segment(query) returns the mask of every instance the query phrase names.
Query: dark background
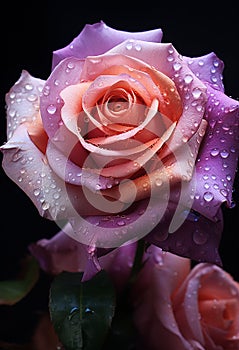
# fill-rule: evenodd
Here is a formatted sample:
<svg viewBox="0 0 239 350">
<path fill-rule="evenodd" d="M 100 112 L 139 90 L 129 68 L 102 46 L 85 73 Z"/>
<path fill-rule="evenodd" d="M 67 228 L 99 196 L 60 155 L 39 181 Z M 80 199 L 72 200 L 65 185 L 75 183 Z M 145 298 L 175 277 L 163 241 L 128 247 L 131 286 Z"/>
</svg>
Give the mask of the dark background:
<svg viewBox="0 0 239 350">
<path fill-rule="evenodd" d="M 114 2 L 110 5 L 100 2 L 84 1 L 62 1 L 50 0 L 50 1 L 7 3 L 1 11 L 2 17 L 6 17 L 1 29 L 1 59 L 3 63 L 0 64 L 1 79 L 0 83 L 1 95 L 0 99 L 1 112 L 0 143 L 6 142 L 5 131 L 6 124 L 5 115 L 5 94 L 15 82 L 19 79 L 22 69 L 26 69 L 34 77 L 45 79 L 49 76 L 51 67 L 52 51 L 64 47 L 76 37 L 86 24 L 91 24 L 102 20 L 108 25 L 116 29 L 128 31 L 141 31 L 159 28 L 163 30 L 163 42 L 172 42 L 177 50 L 184 56 L 200 56 L 214 51 L 225 63 L 224 74 L 225 93 L 235 99 L 239 99 L 239 48 L 238 13 L 233 2 L 226 1 L 218 5 L 215 1 L 210 4 L 201 1 L 193 2 L 169 2 L 162 1 L 152 2 L 144 0 L 137 3 L 129 2 Z M 36 209 L 25 194 L 0 169 L 1 214 L 0 255 L 0 278 L 5 279 L 15 275 L 19 260 L 27 251 L 27 245 L 31 242 L 43 237 L 49 237 L 58 230 L 54 223 L 40 217 Z M 223 236 L 220 247 L 224 268 L 239 282 L 239 231 L 238 227 L 239 209 L 239 186 L 236 180 L 234 194 L 235 208 L 225 210 L 225 224 Z"/>
</svg>

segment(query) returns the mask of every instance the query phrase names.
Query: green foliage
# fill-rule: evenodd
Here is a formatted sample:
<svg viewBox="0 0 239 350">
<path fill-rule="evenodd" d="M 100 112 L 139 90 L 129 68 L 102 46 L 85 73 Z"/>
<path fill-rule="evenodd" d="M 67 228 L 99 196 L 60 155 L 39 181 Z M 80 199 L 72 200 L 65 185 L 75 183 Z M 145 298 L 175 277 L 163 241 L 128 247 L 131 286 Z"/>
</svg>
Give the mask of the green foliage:
<svg viewBox="0 0 239 350">
<path fill-rule="evenodd" d="M 61 342 L 66 350 L 99 350 L 101 349 L 110 329 L 115 310 L 115 290 L 106 272 L 102 270 L 98 273 L 89 281 L 82 282 L 82 273 L 77 273 L 63 272 L 56 277 L 52 283 L 50 291 L 49 309 L 54 328 Z"/>
</svg>

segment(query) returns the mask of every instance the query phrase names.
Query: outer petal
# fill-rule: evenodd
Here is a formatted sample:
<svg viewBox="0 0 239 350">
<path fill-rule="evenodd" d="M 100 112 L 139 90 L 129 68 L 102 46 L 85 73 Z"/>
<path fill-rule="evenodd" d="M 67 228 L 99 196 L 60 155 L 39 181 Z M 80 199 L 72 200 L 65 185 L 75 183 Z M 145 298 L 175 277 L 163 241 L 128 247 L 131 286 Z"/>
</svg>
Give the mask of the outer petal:
<svg viewBox="0 0 239 350">
<path fill-rule="evenodd" d="M 222 77 L 223 79 L 222 74 L 224 66 L 224 64 L 217 56 L 214 52 L 211 53 L 200 57 L 192 58 L 188 58 L 184 57 L 183 59 L 186 60 L 190 68 L 195 75 L 201 80 L 210 84 L 213 88 L 221 91 L 224 92 L 224 87 Z"/>
<path fill-rule="evenodd" d="M 30 244 L 29 249 L 32 255 L 38 260 L 40 265 L 42 269 L 48 273 L 53 274 L 58 274 L 63 271 L 76 272 L 80 271 L 84 271 L 88 258 L 87 247 L 73 239 L 66 233 L 70 228 L 71 231 L 71 226 L 68 224 L 52 238 L 50 239 L 43 239 L 35 243 Z"/>
<path fill-rule="evenodd" d="M 162 349 L 163 350 L 193 350 L 189 343 L 182 335 L 179 329 L 174 316 L 171 298 L 186 276 L 190 268 L 190 261 L 169 253 L 163 253 L 160 248 L 151 247 L 145 257 L 146 262 L 135 284 L 132 295 L 132 302 L 134 306 L 134 318 L 136 326 L 142 335 L 145 348 L 152 350 Z"/>
<path fill-rule="evenodd" d="M 178 229 L 170 234 L 169 225 L 172 220 L 172 216 L 176 209 L 176 204 L 170 201 L 168 209 L 158 225 L 152 229 L 149 235 L 145 237 L 146 241 L 152 243 L 166 251 L 198 261 L 205 261 L 221 265 L 221 261 L 218 249 L 220 242 L 223 225 L 223 218 L 221 210 L 218 211 L 215 221 L 212 221 L 194 211 L 190 211 L 186 208 L 181 211 L 181 215 L 184 220 Z"/>
<path fill-rule="evenodd" d="M 234 180 L 237 166 L 239 150 L 239 102 L 228 97 L 223 93 L 208 86 L 208 101 L 206 111 L 206 118 L 208 122 L 208 127 L 200 150 L 196 167 L 196 184 L 197 186 L 193 208 L 205 216 L 213 220 L 221 204 L 225 202 L 228 206 L 232 206 L 232 193 Z"/>
<path fill-rule="evenodd" d="M 2 165 L 5 172 L 31 199 L 41 215 L 50 219 L 63 219 L 67 213 L 67 194 L 65 190 L 64 184 L 52 171 L 47 162 L 45 155 L 34 145 L 29 136 L 27 131 L 26 124 L 21 124 L 14 133 L 12 138 L 5 144 L 1 146 L 1 150 L 3 153 L 3 160 Z"/>
<path fill-rule="evenodd" d="M 37 78 L 32 77 L 26 70 L 23 70 L 19 79 L 12 87 L 6 95 L 7 113 L 7 139 L 11 138 L 14 132 L 21 123 L 34 121 L 38 118 L 39 112 L 39 98 L 43 88 L 45 81 Z"/>
<path fill-rule="evenodd" d="M 68 45 L 66 47 L 53 52 L 53 56 L 52 69 L 62 60 L 67 57 L 73 56 L 82 59 L 92 55 L 99 55 L 107 51 L 117 45 L 121 42 L 127 39 L 138 39 L 147 41 L 160 42 L 162 38 L 162 30 L 158 29 L 141 32 L 127 32 L 119 30 L 114 29 L 108 26 L 102 21 L 91 25 L 87 24 L 79 35 Z"/>
</svg>

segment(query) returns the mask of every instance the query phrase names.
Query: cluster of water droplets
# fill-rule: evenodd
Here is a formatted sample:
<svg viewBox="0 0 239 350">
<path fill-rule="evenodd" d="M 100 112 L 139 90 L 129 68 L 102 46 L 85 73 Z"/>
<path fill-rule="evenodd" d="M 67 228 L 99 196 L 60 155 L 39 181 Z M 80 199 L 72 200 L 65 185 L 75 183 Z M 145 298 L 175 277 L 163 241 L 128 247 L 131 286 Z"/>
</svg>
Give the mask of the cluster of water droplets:
<svg viewBox="0 0 239 350">
<path fill-rule="evenodd" d="M 53 218 L 54 219 L 63 217 L 66 210 L 68 200 L 61 182 L 55 175 L 49 166 L 46 159 L 38 152 L 25 151 L 20 149 L 12 149 L 11 154 L 12 168 L 15 168 L 14 175 L 18 184 L 30 197 L 38 209 L 41 215 Z"/>
</svg>

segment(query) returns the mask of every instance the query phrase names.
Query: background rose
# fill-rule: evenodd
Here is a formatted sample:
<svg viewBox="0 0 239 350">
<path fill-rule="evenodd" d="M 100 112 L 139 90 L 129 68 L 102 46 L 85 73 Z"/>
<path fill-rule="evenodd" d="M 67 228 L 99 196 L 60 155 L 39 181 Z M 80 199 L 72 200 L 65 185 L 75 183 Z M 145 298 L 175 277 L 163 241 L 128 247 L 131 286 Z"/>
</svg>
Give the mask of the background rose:
<svg viewBox="0 0 239 350">
<path fill-rule="evenodd" d="M 198 349 L 202 350 L 229 349 L 239 349 L 239 284 L 225 271 L 216 265 L 205 263 L 200 263 L 190 270 L 190 260 L 169 253 L 162 252 L 159 248 L 151 247 L 148 251 L 145 264 L 139 275 L 133 291 L 132 298 L 135 307 L 134 318 L 137 326 L 144 339 L 144 346 L 149 350 L 157 349 L 168 350 L 186 350 Z"/>
<path fill-rule="evenodd" d="M 66 48 L 55 53 L 53 63 L 54 70 L 46 83 L 30 76 L 24 71 L 18 83 L 12 88 L 7 97 L 9 118 L 14 115 L 13 123 L 7 125 L 9 142 L 3 146 L 4 156 L 3 166 L 8 175 L 21 186 L 34 202 L 42 215 L 55 219 L 69 218 L 75 230 L 90 243 L 97 244 L 104 232 L 104 240 L 111 245 L 115 235 L 119 244 L 130 238 L 128 230 L 119 226 L 136 222 L 134 229 L 139 236 L 139 225 L 143 233 L 160 221 L 160 225 L 155 228 L 147 240 L 179 254 L 205 260 L 219 262 L 218 252 L 214 249 L 219 244 L 222 220 L 220 210 L 221 203 L 225 201 L 230 205 L 232 188 L 238 152 L 235 142 L 239 128 L 233 129 L 236 124 L 238 103 L 224 94 L 221 79 L 223 64 L 214 54 L 194 59 L 180 57 L 171 44 L 156 44 L 140 40 L 161 41 L 161 30 L 136 34 L 137 41 L 130 40 L 111 48 L 134 34 L 118 32 L 101 23 L 88 27 Z M 171 194 L 169 209 L 161 221 L 160 215 L 165 211 L 165 203 L 153 202 L 151 210 L 141 221 L 137 219 L 147 207 L 147 202 L 142 200 L 135 203 L 135 207 L 122 218 L 117 215 L 105 216 L 91 216 L 99 213 L 88 201 L 90 193 L 103 189 L 105 195 L 115 197 L 115 178 L 99 177 L 97 172 L 82 171 L 81 167 L 88 153 L 83 152 L 82 146 L 90 152 L 97 152 L 95 142 L 86 143 L 79 131 L 83 126 L 77 124 L 72 116 L 81 114 L 81 103 L 76 104 L 70 97 L 74 96 L 84 104 L 86 113 L 91 105 L 92 94 L 102 93 L 102 88 L 89 90 L 87 82 L 94 80 L 98 82 L 98 87 L 105 83 L 100 77 L 102 72 L 114 66 L 113 60 L 116 56 L 116 63 L 123 57 L 123 73 L 125 73 L 125 64 L 134 63 L 131 71 L 137 72 L 151 90 L 154 86 L 147 80 L 149 76 L 153 82 L 161 83 L 157 97 L 161 98 L 159 109 L 162 113 L 169 113 L 163 124 L 169 119 L 176 122 L 180 116 L 175 130 L 168 128 L 169 134 L 161 133 L 167 142 L 167 147 L 161 150 L 160 160 L 170 156 L 159 179 L 153 176 L 153 192 L 160 182 L 167 183 L 173 178 L 172 184 L 193 178 L 196 188 L 184 185 L 185 198 L 179 198 L 184 205 L 179 211 L 178 220 L 185 224 L 175 231 L 173 235 L 168 235 L 168 226 L 177 207 L 177 197 L 180 192 L 178 187 Z M 129 202 L 128 195 L 134 193 L 141 199 L 149 195 L 149 183 L 142 177 L 133 181 L 138 191 L 133 192 L 132 181 L 120 187 L 120 203 Z M 83 63 L 81 45 L 85 38 L 96 34 L 107 38 L 106 42 L 99 47 L 95 45 L 97 55 L 110 49 L 109 54 L 88 58 Z M 150 117 L 158 105 L 151 93 L 147 105 L 144 93 L 144 102 L 151 110 Z M 193 195 L 192 189 L 196 191 L 193 207 L 197 212 L 189 212 L 186 199 Z M 206 123 L 203 117 L 209 122 L 199 155 L 198 151 L 205 129 Z M 178 160 L 179 167 L 169 169 L 172 162 L 172 156 Z M 82 190 L 82 185 L 89 190 L 86 202 Z M 192 169 L 197 156 L 197 172 L 193 174 Z M 40 100 L 40 115 L 38 101 L 43 84 L 44 88 Z M 180 99 L 184 108 L 183 114 L 180 115 Z M 113 37 L 116 41 L 108 40 L 107 32 Z M 148 64 L 152 65 L 162 73 L 158 74 Z M 56 57 L 63 59 L 56 67 Z M 86 220 L 81 220 L 84 215 L 92 215 Z M 213 225 L 215 234 L 208 235 Z M 90 201 L 97 204 L 95 194 Z M 173 79 L 173 83 L 166 79 L 165 75 Z M 185 156 L 185 149 L 190 151 L 190 155 Z M 91 92 L 86 99 L 84 91 Z M 143 139 L 143 145 L 147 145 L 148 140 Z M 82 217 L 76 216 L 75 209 Z M 131 173 L 138 169 L 133 169 L 131 164 Z M 80 88 L 75 90 L 79 82 Z M 75 136 L 80 138 L 80 144 Z M 68 58 L 70 52 L 73 57 Z M 127 133 L 132 136 L 131 130 Z"/>
<path fill-rule="evenodd" d="M 139 340 L 137 349 L 159 350 L 220 350 L 239 349 L 239 284 L 225 271 L 216 265 L 205 263 L 200 263 L 191 268 L 190 260 L 164 251 L 152 245 L 146 249 L 143 258 L 143 266 L 130 291 L 130 302 L 132 306 L 134 322 L 139 333 Z M 106 270 L 115 286 L 119 297 L 128 284 L 136 250 L 136 243 L 120 247 L 100 258 L 97 262 L 93 258 L 86 261 L 82 245 L 61 232 L 57 239 L 43 240 L 32 248 L 33 253 L 39 260 L 42 268 L 50 274 L 55 274 L 65 271 L 84 271 L 83 280 L 88 280 L 102 269 Z M 70 255 L 74 259 L 67 259 Z"/>
</svg>

